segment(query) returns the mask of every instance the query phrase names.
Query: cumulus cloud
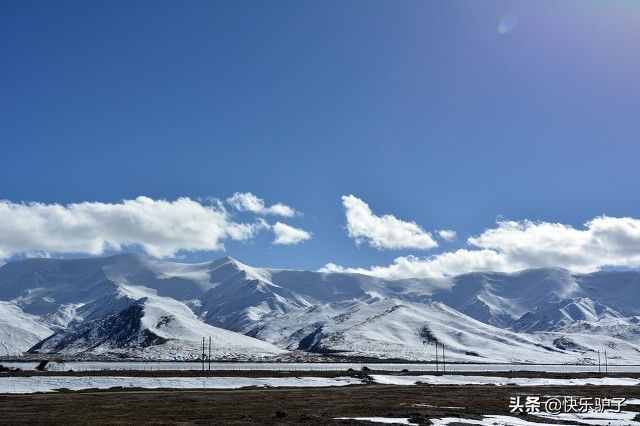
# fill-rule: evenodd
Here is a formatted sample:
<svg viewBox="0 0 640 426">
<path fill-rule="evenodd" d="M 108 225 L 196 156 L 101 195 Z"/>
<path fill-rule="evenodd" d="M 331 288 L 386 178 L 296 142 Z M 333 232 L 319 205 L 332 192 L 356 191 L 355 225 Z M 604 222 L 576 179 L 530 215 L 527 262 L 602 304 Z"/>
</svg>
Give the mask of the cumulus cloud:
<svg viewBox="0 0 640 426">
<path fill-rule="evenodd" d="M 312 235 L 308 232 L 302 229 L 291 226 L 280 222 L 278 222 L 272 226 L 275 237 L 273 244 L 280 245 L 295 245 L 310 239 Z"/>
<path fill-rule="evenodd" d="M 273 215 L 285 217 L 291 217 L 295 216 L 297 212 L 289 206 L 281 203 L 277 203 L 267 207 L 263 199 L 260 198 L 249 192 L 243 193 L 236 192 L 230 197 L 226 199 L 227 203 L 237 210 L 249 212 L 260 215 Z"/>
<path fill-rule="evenodd" d="M 440 238 L 444 240 L 449 242 L 454 240 L 458 237 L 456 231 L 452 230 L 442 229 L 444 230 L 438 230 L 437 233 Z"/>
<path fill-rule="evenodd" d="M 506 259 L 496 252 L 491 250 L 473 250 L 461 249 L 456 251 L 444 253 L 424 258 L 413 256 L 404 256 L 396 258 L 390 265 L 378 266 L 367 268 L 351 268 L 329 263 L 319 270 L 323 272 L 344 272 L 365 274 L 387 279 L 424 278 L 444 278 L 470 272 L 483 271 L 504 271 L 509 270 L 509 265 L 505 263 Z"/>
<path fill-rule="evenodd" d="M 467 243 L 472 248 L 442 253 L 434 256 L 423 258 L 412 256 L 398 257 L 389 265 L 366 268 L 347 268 L 328 263 L 322 270 L 328 272 L 348 272 L 361 273 L 390 279 L 411 278 L 444 278 L 470 272 L 486 271 L 511 272 L 529 268 L 552 267 L 562 267 L 576 273 L 587 273 L 597 271 L 605 267 L 640 267 L 640 220 L 627 217 L 620 218 L 601 216 L 586 222 L 582 228 L 578 229 L 568 225 L 557 223 L 525 221 L 499 221 L 496 226 L 468 239 Z"/>
<path fill-rule="evenodd" d="M 640 220 L 626 217 L 620 218 L 601 216 L 586 222 L 583 228 L 577 229 L 569 225 L 557 223 L 525 221 L 499 221 L 496 228 L 487 230 L 478 236 L 469 238 L 468 243 L 478 248 L 494 250 L 505 256 L 512 265 L 527 267 L 538 267 L 561 266 L 576 272 L 592 272 L 607 266 L 640 267 Z"/>
<path fill-rule="evenodd" d="M 127 200 L 117 203 L 85 202 L 65 205 L 57 204 L 0 202 L 0 258 L 7 258 L 14 255 L 36 253 L 85 253 L 98 255 L 110 250 L 119 250 L 128 246 L 139 246 L 149 255 L 157 257 L 173 256 L 179 251 L 222 250 L 224 239 L 241 240 L 249 239 L 266 226 L 264 222 L 248 223 L 234 223 L 220 204 L 205 205 L 189 198 L 180 198 L 174 201 L 156 200 L 146 197 L 139 197 L 133 200 Z"/>
<path fill-rule="evenodd" d="M 348 235 L 355 240 L 357 244 L 365 243 L 377 249 L 430 249 L 438 246 L 438 244 L 430 233 L 426 231 L 414 222 L 403 221 L 392 215 L 377 216 L 372 211 L 367 203 L 353 195 L 342 196 L 343 205 L 345 209 Z"/>
</svg>

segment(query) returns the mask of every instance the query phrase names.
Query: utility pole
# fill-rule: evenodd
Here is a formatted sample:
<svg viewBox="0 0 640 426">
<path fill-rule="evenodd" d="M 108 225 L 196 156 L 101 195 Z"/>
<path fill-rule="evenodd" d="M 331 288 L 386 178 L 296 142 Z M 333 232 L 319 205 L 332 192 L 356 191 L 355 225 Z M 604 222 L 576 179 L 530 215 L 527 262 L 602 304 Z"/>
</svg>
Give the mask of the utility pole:
<svg viewBox="0 0 640 426">
<path fill-rule="evenodd" d="M 202 340 L 202 353 L 201 358 L 202 370 L 204 373 L 205 369 L 205 360 L 206 356 L 205 349 L 205 337 L 203 337 Z"/>
<path fill-rule="evenodd" d="M 445 345 L 443 344 L 441 344 L 442 350 L 442 354 L 443 374 L 446 374 L 446 367 L 445 350 Z"/>
<path fill-rule="evenodd" d="M 440 372 L 439 371 L 438 358 L 438 343 L 439 342 L 435 341 L 435 350 L 436 358 L 435 356 L 436 368 L 436 373 Z"/>
<path fill-rule="evenodd" d="M 600 375 L 601 373 L 601 365 L 600 350 L 597 350 L 598 356 L 598 371 Z"/>
<path fill-rule="evenodd" d="M 608 360 L 607 356 L 606 347 L 604 350 L 605 366 L 605 374 L 608 375 Z"/>
<path fill-rule="evenodd" d="M 211 336 L 209 336 L 208 353 L 208 369 L 210 373 L 211 371 L 211 345 L 212 339 L 211 341 Z"/>
</svg>

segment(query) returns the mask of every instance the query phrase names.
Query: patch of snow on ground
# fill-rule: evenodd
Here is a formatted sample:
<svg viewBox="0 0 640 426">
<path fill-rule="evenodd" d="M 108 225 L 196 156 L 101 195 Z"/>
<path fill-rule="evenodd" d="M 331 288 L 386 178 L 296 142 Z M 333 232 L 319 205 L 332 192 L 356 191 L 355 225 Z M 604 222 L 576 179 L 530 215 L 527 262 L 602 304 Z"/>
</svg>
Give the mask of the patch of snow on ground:
<svg viewBox="0 0 640 426">
<path fill-rule="evenodd" d="M 34 376 L 30 377 L 5 377 L 0 382 L 0 393 L 15 394 L 20 394 L 40 392 L 53 392 L 59 389 L 67 389 L 76 391 L 90 389 L 107 389 L 115 387 L 155 389 L 161 388 L 174 389 L 237 389 L 247 387 L 319 387 L 344 386 L 362 384 L 361 380 L 349 377 L 326 378 L 308 377 L 284 378 L 259 378 L 225 377 L 177 378 L 123 377 L 111 377 Z"/>
<path fill-rule="evenodd" d="M 429 408 L 448 409 L 457 409 L 462 410 L 466 409 L 466 407 L 454 406 L 440 406 L 427 404 L 421 403 L 416 403 L 411 405 L 414 407 L 422 407 Z"/>
<path fill-rule="evenodd" d="M 579 413 L 562 413 L 558 414 L 544 413 L 536 413 L 532 415 L 542 418 L 566 421 L 580 422 L 580 424 L 599 425 L 622 426 L 627 426 L 640 425 L 640 422 L 634 420 L 634 419 L 638 413 L 634 412 L 622 411 L 620 413 L 610 412 L 605 412 L 601 413 L 597 412 Z"/>
<path fill-rule="evenodd" d="M 608 377 L 602 378 L 570 379 L 520 378 L 454 375 L 434 376 L 428 375 L 418 376 L 372 375 L 373 380 L 377 383 L 381 384 L 404 385 L 413 385 L 420 383 L 439 385 L 490 385 L 503 386 L 507 385 L 526 386 L 576 386 L 587 385 L 610 386 L 633 386 L 640 385 L 640 379 L 628 378 L 612 378 Z"/>
<path fill-rule="evenodd" d="M 438 418 L 430 419 L 433 426 L 444 426 L 452 424 L 462 424 L 488 426 L 552 426 L 552 424 L 535 422 L 530 422 L 517 417 L 498 415 L 487 415 L 480 419 L 472 419 L 453 417 Z"/>
</svg>

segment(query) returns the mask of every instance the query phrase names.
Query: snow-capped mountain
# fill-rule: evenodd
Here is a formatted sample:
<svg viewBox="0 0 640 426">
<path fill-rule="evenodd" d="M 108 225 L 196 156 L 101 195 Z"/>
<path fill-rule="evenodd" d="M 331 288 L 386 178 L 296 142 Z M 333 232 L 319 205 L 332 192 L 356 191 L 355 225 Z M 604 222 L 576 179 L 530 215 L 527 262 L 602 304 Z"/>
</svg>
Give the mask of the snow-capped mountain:
<svg viewBox="0 0 640 426">
<path fill-rule="evenodd" d="M 561 330 L 571 326 L 577 323 L 592 323 L 607 319 L 615 320 L 613 322 L 623 319 L 623 315 L 611 308 L 585 297 L 577 297 L 579 298 L 565 300 L 541 305 L 523 315 L 516 321 L 512 323 L 512 328 L 517 331 L 548 331 Z"/>
<path fill-rule="evenodd" d="M 122 301 L 127 304 L 124 309 L 97 319 L 80 322 L 63 331 L 59 331 L 31 348 L 32 353 L 58 353 L 66 355 L 103 354 L 152 358 L 193 359 L 198 358 L 202 352 L 200 340 L 204 337 L 211 337 L 213 342 L 212 353 L 218 359 L 231 358 L 235 359 L 265 357 L 280 354 L 284 351 L 266 342 L 209 325 L 199 320 L 187 305 L 174 299 L 157 296 L 155 292 L 144 287 L 122 286 Z"/>
<path fill-rule="evenodd" d="M 566 355 L 552 345 L 544 346 L 538 338 L 497 328 L 473 319 L 439 302 L 424 304 L 409 303 L 394 299 L 365 303 L 356 303 L 336 315 L 337 305 L 323 306 L 304 312 L 282 316 L 268 320 L 254 333 L 257 337 L 275 341 L 282 346 L 294 349 L 317 351 L 346 352 L 355 355 L 418 360 L 435 356 L 435 341 L 447 347 L 447 356 L 450 360 L 474 362 L 484 362 L 496 359 L 530 362 L 553 359 L 575 362 L 575 354 Z M 303 322 L 305 317 L 311 317 L 312 321 L 304 328 L 297 330 L 294 324 Z"/>
<path fill-rule="evenodd" d="M 251 267 L 229 257 L 210 262 L 189 264 L 161 261 L 134 255 L 119 255 L 110 257 L 82 259 L 33 259 L 11 262 L 0 268 L 0 354 L 27 351 L 81 356 L 94 355 L 179 359 L 198 357 L 202 338 L 211 336 L 216 358 L 262 358 L 293 350 L 388 358 L 431 359 L 435 340 L 446 345 L 450 361 L 591 362 L 600 347 L 606 344 L 613 356 L 628 362 L 640 362 L 640 297 L 640 272 L 605 272 L 578 276 L 561 269 L 536 269 L 512 274 L 496 273 L 475 273 L 458 276 L 448 281 L 415 279 L 392 281 L 357 274 L 302 271 Z"/>
<path fill-rule="evenodd" d="M 497 273 L 474 273 L 462 275 L 454 278 L 450 288 L 437 294 L 436 299 L 478 320 L 500 327 L 510 327 L 517 320 L 528 312 L 571 297 L 580 293 L 580 289 L 575 277 L 565 270 L 561 269 L 534 269 L 511 274 Z"/>
</svg>

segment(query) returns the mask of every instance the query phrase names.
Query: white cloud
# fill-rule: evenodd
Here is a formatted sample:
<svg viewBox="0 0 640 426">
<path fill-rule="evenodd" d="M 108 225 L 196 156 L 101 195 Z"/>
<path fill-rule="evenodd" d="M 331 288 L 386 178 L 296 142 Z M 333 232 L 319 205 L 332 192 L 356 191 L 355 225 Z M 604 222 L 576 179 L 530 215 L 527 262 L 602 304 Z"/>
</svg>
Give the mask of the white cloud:
<svg viewBox="0 0 640 426">
<path fill-rule="evenodd" d="M 266 230 L 270 229 L 270 225 L 262 219 L 258 219 L 255 223 L 243 223 L 229 222 L 226 231 L 227 235 L 233 240 L 237 240 L 241 241 L 253 238 L 258 232 L 262 230 Z"/>
<path fill-rule="evenodd" d="M 222 250 L 224 239 L 248 240 L 265 227 L 265 223 L 238 223 L 231 221 L 227 213 L 221 205 L 205 205 L 188 198 L 180 198 L 174 201 L 156 200 L 146 197 L 139 197 L 133 200 L 127 200 L 117 203 L 85 202 L 65 205 L 37 203 L 15 203 L 8 201 L 0 201 L 0 258 L 7 258 L 13 255 L 35 253 L 86 253 L 98 255 L 108 250 L 119 250 L 127 246 L 139 246 L 150 255 L 158 257 L 174 256 L 180 250 L 192 251 L 201 250 Z"/>
<path fill-rule="evenodd" d="M 581 230 L 565 224 L 543 222 L 521 221 L 499 221 L 496 227 L 482 232 L 479 236 L 468 238 L 467 243 L 475 249 L 462 249 L 424 258 L 409 256 L 396 258 L 391 265 L 363 268 L 346 268 L 333 264 L 328 264 L 321 270 L 331 272 L 339 271 L 361 273 L 390 279 L 411 278 L 444 278 L 470 272 L 487 271 L 510 272 L 529 268 L 552 267 L 562 267 L 576 273 L 587 273 L 599 270 L 606 266 L 617 267 L 640 267 L 640 220 L 626 217 L 620 218 L 602 216 L 588 221 Z"/>
<path fill-rule="evenodd" d="M 449 242 L 454 240 L 458 237 L 456 231 L 452 230 L 442 229 L 444 230 L 438 230 L 437 233 L 440 238 L 444 240 Z"/>
<path fill-rule="evenodd" d="M 499 221 L 496 228 L 490 229 L 477 236 L 468 239 L 469 244 L 478 248 L 495 250 L 505 256 L 511 264 L 522 267 L 539 267 L 560 266 L 576 272 L 593 272 L 605 266 L 640 267 L 640 220 L 626 217 L 620 218 L 601 216 L 586 222 L 582 229 L 577 229 L 571 226 L 558 223 L 523 221 Z"/>
<path fill-rule="evenodd" d="M 310 239 L 312 235 L 308 232 L 302 229 L 296 228 L 286 224 L 278 222 L 272 226 L 275 237 L 273 244 L 280 245 L 295 245 Z"/>
<path fill-rule="evenodd" d="M 355 240 L 357 244 L 366 243 L 377 249 L 430 249 L 438 246 L 438 244 L 430 233 L 425 231 L 415 223 L 401 220 L 392 215 L 376 216 L 366 202 L 352 195 L 342 196 L 342 200 L 346 215 L 348 235 Z"/>
<path fill-rule="evenodd" d="M 461 249 L 453 252 L 448 252 L 424 258 L 413 256 L 405 256 L 396 258 L 390 265 L 382 266 L 375 266 L 368 268 L 347 268 L 331 263 L 320 269 L 321 272 L 345 272 L 365 274 L 387 279 L 424 278 L 444 278 L 470 272 L 481 271 L 505 271 L 509 269 L 503 257 L 494 251 L 490 250 L 471 250 Z"/>
<path fill-rule="evenodd" d="M 263 199 L 261 199 L 251 193 L 241 193 L 237 192 L 226 200 L 232 207 L 239 211 L 245 211 L 261 215 L 273 215 L 285 217 L 291 217 L 295 216 L 297 212 L 293 208 L 281 203 L 277 203 L 267 207 Z"/>
</svg>

